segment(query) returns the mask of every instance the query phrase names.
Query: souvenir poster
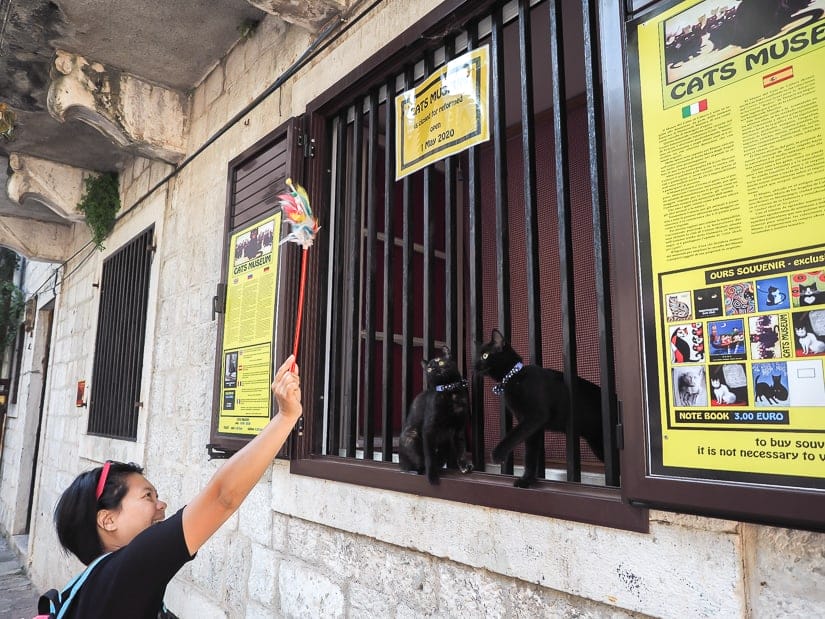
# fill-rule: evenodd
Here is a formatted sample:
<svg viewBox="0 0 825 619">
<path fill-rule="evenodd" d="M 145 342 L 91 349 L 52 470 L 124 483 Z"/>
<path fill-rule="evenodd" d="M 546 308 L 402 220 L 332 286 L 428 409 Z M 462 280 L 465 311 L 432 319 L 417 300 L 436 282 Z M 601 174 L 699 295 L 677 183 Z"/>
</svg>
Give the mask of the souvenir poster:
<svg viewBox="0 0 825 619">
<path fill-rule="evenodd" d="M 643 320 L 651 473 L 814 488 L 825 486 L 825 179 L 825 0 L 791 0 L 772 2 L 745 0 L 692 0 L 654 9 L 629 25 L 634 159 L 644 315 Z"/>
</svg>

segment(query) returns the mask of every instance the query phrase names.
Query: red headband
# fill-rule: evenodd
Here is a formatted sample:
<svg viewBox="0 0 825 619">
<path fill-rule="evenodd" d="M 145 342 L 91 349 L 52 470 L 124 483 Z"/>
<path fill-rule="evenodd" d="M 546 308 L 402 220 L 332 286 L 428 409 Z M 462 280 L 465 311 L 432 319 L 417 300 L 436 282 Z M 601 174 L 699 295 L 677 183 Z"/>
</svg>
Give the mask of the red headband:
<svg viewBox="0 0 825 619">
<path fill-rule="evenodd" d="M 97 486 L 96 491 L 96 500 L 99 500 L 103 492 L 104 488 L 108 475 L 111 463 L 110 461 L 106 461 L 102 469 Z"/>
</svg>

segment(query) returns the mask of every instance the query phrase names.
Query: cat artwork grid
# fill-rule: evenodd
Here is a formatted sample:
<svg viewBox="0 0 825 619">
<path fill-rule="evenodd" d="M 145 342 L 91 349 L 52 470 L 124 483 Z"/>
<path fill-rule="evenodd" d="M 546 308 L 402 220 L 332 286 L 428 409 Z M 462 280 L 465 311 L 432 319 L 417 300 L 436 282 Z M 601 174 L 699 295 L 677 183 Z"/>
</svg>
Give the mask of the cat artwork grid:
<svg viewBox="0 0 825 619">
<path fill-rule="evenodd" d="M 426 387 L 413 401 L 399 440 L 399 462 L 401 470 L 420 474 L 425 473 L 430 484 L 439 484 L 439 472 L 444 466 L 465 473 L 472 471 L 472 464 L 465 460 L 466 444 L 465 430 L 469 415 L 469 399 L 466 379 L 462 377 L 448 347 L 442 347 L 441 355 L 428 360 L 421 360 L 426 376 Z"/>
<path fill-rule="evenodd" d="M 505 405 L 519 423 L 502 438 L 492 451 L 492 461 L 500 464 L 520 443 L 525 442 L 524 474 L 514 482 L 515 486 L 525 488 L 535 481 L 543 464 L 539 459 L 545 431 L 565 432 L 570 411 L 569 397 L 563 373 L 535 365 L 526 365 L 498 330 L 493 329 L 490 341 L 480 347 L 474 370 L 497 381 L 493 392 L 503 396 Z M 604 450 L 601 409 L 601 388 L 579 376 L 576 380 L 576 413 L 581 436 L 599 460 L 604 461 Z"/>
</svg>

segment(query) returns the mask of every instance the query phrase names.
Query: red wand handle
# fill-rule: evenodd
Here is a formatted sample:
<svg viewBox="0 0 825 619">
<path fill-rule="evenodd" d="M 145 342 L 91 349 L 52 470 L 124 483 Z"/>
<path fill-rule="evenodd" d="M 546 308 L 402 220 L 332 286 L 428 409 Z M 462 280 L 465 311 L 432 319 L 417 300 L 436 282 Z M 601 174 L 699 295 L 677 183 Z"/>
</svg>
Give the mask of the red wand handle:
<svg viewBox="0 0 825 619">
<path fill-rule="evenodd" d="M 302 252 L 301 270 L 299 288 L 299 295 L 296 322 L 294 336 L 293 355 L 296 361 L 299 344 L 302 319 L 304 300 L 308 248 L 304 248 Z M 293 360 L 293 370 L 295 363 Z"/>
</svg>

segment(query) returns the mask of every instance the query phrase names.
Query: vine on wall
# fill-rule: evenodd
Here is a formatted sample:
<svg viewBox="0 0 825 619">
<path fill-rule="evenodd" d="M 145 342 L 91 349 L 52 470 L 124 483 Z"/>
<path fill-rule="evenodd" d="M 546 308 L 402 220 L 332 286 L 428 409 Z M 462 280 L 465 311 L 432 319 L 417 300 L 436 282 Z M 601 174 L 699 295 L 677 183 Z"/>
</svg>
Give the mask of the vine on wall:
<svg viewBox="0 0 825 619">
<path fill-rule="evenodd" d="M 25 303 L 23 293 L 14 282 L 14 275 L 19 263 L 19 257 L 14 251 L 0 246 L 0 350 L 5 350 L 14 341 L 23 317 Z"/>
<path fill-rule="evenodd" d="M 85 192 L 77 206 L 78 210 L 84 213 L 86 222 L 92 233 L 92 239 L 98 249 L 104 250 L 103 241 L 111 231 L 114 226 L 117 212 L 121 205 L 118 190 L 119 186 L 117 173 L 105 173 L 97 176 L 90 176 L 85 179 Z"/>
</svg>

